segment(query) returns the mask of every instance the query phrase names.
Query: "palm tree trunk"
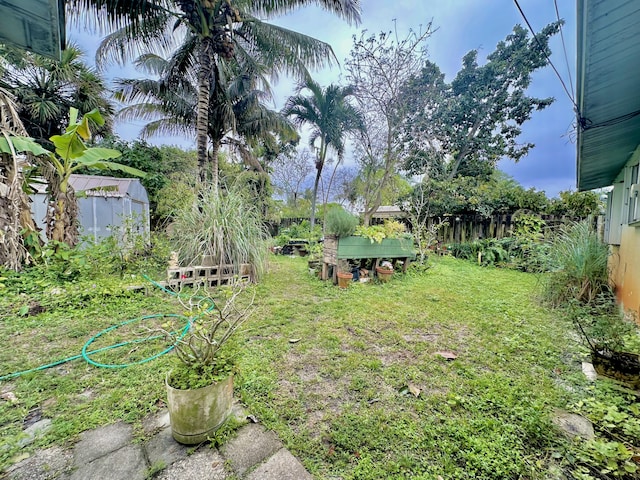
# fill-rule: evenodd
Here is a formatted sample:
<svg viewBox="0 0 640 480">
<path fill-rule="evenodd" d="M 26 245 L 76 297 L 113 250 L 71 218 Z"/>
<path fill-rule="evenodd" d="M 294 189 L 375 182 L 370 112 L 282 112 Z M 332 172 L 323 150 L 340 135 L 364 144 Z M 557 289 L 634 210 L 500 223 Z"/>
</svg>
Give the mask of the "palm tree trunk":
<svg viewBox="0 0 640 480">
<path fill-rule="evenodd" d="M 322 168 L 319 163 L 317 167 L 317 171 L 316 176 L 314 183 L 313 193 L 311 206 L 310 229 L 313 230 L 315 223 L 316 203 L 318 187 L 321 176 Z"/>
<path fill-rule="evenodd" d="M 198 54 L 198 97 L 197 104 L 196 135 L 197 153 L 200 179 L 203 183 L 206 182 L 208 158 L 207 152 L 208 140 L 208 126 L 210 99 L 211 77 L 213 58 L 213 40 L 209 37 L 204 37 L 201 41 Z M 216 151 L 211 163 L 215 163 L 216 172 L 214 173 L 215 181 L 213 185 L 214 189 L 217 189 L 217 152 Z"/>
</svg>

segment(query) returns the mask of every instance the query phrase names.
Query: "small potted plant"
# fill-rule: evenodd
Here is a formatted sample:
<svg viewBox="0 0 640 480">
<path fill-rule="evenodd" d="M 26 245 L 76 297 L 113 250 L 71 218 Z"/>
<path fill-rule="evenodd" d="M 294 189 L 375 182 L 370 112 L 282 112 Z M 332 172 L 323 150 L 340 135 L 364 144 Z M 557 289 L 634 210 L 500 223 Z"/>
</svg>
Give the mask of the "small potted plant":
<svg viewBox="0 0 640 480">
<path fill-rule="evenodd" d="M 353 278 L 352 268 L 348 261 L 341 258 L 338 262 L 338 270 L 337 274 L 338 282 L 338 286 L 343 289 L 348 288 L 349 284 L 352 282 Z"/>
<path fill-rule="evenodd" d="M 394 272 L 393 266 L 391 262 L 387 261 L 383 261 L 379 266 L 376 266 L 376 273 L 378 278 L 381 283 L 385 283 L 389 282 Z"/>
<path fill-rule="evenodd" d="M 173 339 L 176 357 L 176 363 L 166 376 L 167 401 L 173 438 L 180 443 L 193 445 L 207 440 L 228 418 L 231 411 L 233 395 L 233 374 L 236 352 L 234 344 L 234 335 L 252 312 L 253 298 L 246 298 L 242 295 L 247 287 L 238 284 L 233 286 L 219 288 L 213 298 L 191 297 L 189 303 L 198 305 L 199 313 L 194 318 L 187 333 L 176 340 L 176 332 L 169 324 L 165 325 L 164 334 Z"/>
</svg>

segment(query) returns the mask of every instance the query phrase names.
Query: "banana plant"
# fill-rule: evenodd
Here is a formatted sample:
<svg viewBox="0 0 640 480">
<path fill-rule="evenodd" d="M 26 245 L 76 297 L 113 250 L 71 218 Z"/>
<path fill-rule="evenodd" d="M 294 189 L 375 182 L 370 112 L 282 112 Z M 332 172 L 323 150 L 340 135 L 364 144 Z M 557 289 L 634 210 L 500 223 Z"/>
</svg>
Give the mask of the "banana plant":
<svg viewBox="0 0 640 480">
<path fill-rule="evenodd" d="M 97 109 L 85 114 L 80 119 L 78 109 L 71 108 L 69 125 L 64 134 L 50 137 L 51 142 L 55 145 L 55 152 L 48 152 L 46 159 L 51 168 L 45 168 L 43 172 L 49 186 L 50 201 L 53 208 L 49 209 L 51 213 L 47 219 L 47 237 L 55 242 L 63 242 L 71 246 L 76 246 L 79 237 L 77 226 L 78 207 L 73 190 L 69 186 L 70 176 L 81 168 L 94 168 L 110 170 L 119 170 L 133 176 L 144 177 L 145 173 L 137 169 L 107 160 L 121 156 L 120 152 L 113 149 L 94 147 L 89 147 L 84 143 L 91 138 L 90 121 L 99 126 L 104 125 L 104 120 Z"/>
</svg>

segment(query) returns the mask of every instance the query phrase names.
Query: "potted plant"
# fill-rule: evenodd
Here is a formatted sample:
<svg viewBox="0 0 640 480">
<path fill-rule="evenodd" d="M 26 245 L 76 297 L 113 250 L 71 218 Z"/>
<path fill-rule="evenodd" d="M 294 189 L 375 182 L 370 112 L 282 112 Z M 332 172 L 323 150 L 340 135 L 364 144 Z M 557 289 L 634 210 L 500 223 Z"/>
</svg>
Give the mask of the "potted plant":
<svg viewBox="0 0 640 480">
<path fill-rule="evenodd" d="M 326 217 L 324 222 L 325 234 L 327 235 L 334 236 L 338 238 L 353 235 L 357 227 L 359 222 L 358 218 L 342 208 L 343 207 L 336 207 L 331 209 L 326 213 Z"/>
<path fill-rule="evenodd" d="M 338 282 L 338 286 L 343 289 L 348 288 L 349 284 L 352 282 L 353 278 L 352 268 L 348 261 L 341 258 L 338 262 L 338 270 L 337 274 Z"/>
<path fill-rule="evenodd" d="M 381 283 L 387 283 L 391 278 L 394 272 L 393 266 L 391 262 L 387 261 L 383 261 L 379 266 L 376 266 L 376 273 L 378 278 Z"/>
<path fill-rule="evenodd" d="M 618 311 L 612 300 L 595 306 L 579 306 L 574 303 L 571 307 L 571 313 L 574 322 L 589 347 L 592 363 L 598 374 L 621 381 L 628 384 L 634 388 L 640 388 L 640 355 L 634 352 L 640 350 L 640 333 L 635 322 L 624 319 Z"/>
<path fill-rule="evenodd" d="M 211 298 L 191 297 L 189 304 L 197 303 L 200 311 L 194 318 L 187 333 L 176 339 L 176 331 L 166 324 L 164 333 L 173 339 L 174 349 L 176 356 L 175 364 L 166 377 L 167 401 L 173 438 L 180 443 L 192 445 L 206 441 L 209 436 L 226 421 L 231 411 L 233 395 L 233 373 L 236 350 L 234 343 L 234 335 L 252 312 L 253 298 L 247 298 L 242 295 L 247 288 L 239 283 L 233 286 L 218 288 L 216 296 Z"/>
</svg>

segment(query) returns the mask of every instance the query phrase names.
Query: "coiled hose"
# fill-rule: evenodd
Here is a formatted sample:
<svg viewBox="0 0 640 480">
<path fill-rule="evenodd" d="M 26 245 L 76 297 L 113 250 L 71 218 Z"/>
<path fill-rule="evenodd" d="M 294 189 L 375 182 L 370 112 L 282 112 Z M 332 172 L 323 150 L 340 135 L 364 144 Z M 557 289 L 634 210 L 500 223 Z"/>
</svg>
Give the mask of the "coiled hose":
<svg viewBox="0 0 640 480">
<path fill-rule="evenodd" d="M 91 337 L 83 346 L 80 354 L 62 359 L 30 369 L 0 376 L 0 381 L 9 380 L 30 373 L 44 370 L 81 358 L 91 365 L 102 368 L 123 368 L 146 363 L 158 358 L 172 351 L 175 346 L 189 331 L 193 323 L 200 317 L 209 313 L 215 309 L 215 304 L 211 298 L 195 296 L 191 298 L 201 301 L 205 301 L 211 305 L 196 315 L 189 317 L 177 314 L 152 314 L 127 320 L 103 330 Z M 90 351 L 90 346 L 99 338 L 108 333 L 124 326 L 155 318 L 175 318 L 184 320 L 186 326 L 179 330 L 170 334 L 177 334 L 175 342 L 164 350 L 149 357 L 144 358 L 135 362 L 116 364 L 101 363 L 92 359 L 91 355 L 129 345 L 136 344 L 164 337 L 164 335 L 160 335 L 123 342 Z M 173 296 L 179 296 L 180 294 L 167 289 L 143 274 L 146 280 L 156 287 Z"/>
</svg>

